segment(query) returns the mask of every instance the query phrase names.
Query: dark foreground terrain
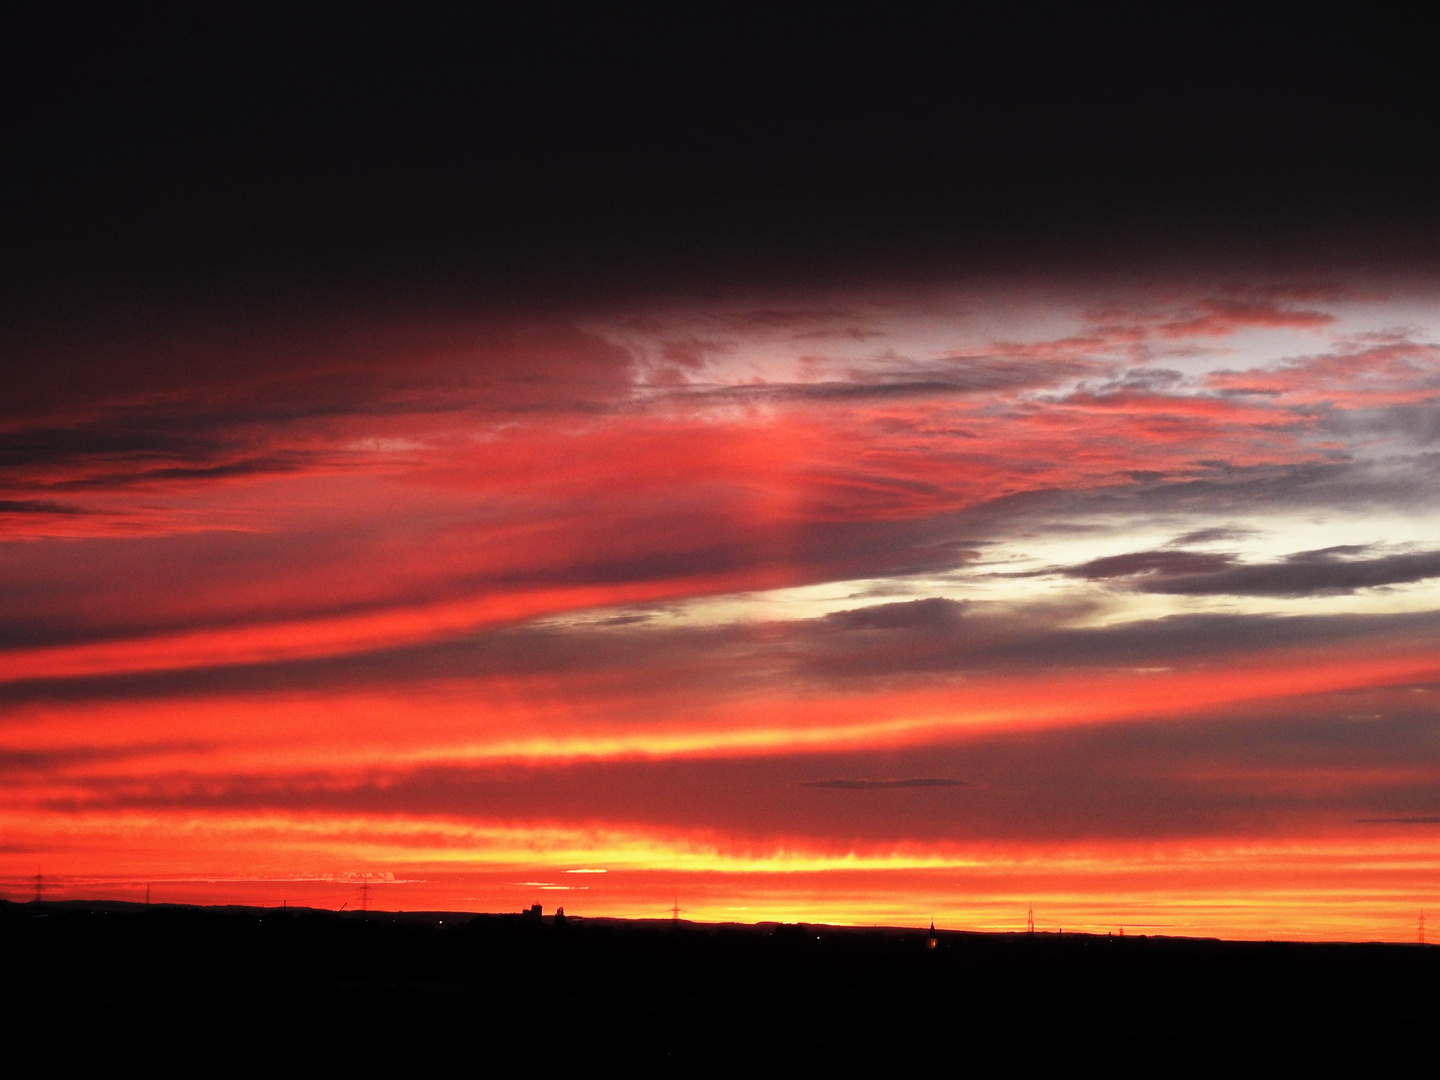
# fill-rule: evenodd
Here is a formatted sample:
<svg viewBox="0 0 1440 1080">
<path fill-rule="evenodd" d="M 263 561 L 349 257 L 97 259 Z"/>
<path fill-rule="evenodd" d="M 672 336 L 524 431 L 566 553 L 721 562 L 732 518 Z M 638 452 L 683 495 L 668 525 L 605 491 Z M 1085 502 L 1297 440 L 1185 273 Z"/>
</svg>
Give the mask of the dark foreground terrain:
<svg viewBox="0 0 1440 1080">
<path fill-rule="evenodd" d="M 0 990 L 7 1064 L 55 1068 L 132 1059 L 159 1068 L 217 1063 L 288 1071 L 312 1065 L 349 1071 L 392 1065 L 453 1070 L 458 1059 L 468 1073 L 611 1062 L 627 1067 L 760 1068 L 924 1063 L 954 1070 L 1066 1066 L 1083 1061 L 1176 1073 L 1217 1065 L 1278 1067 L 1401 1062 L 1430 1052 L 1440 1031 L 1440 949 L 1413 945 L 1253 943 L 1171 938 L 942 933 L 931 950 L 925 932 L 785 925 L 721 926 L 526 916 L 139 906 L 115 903 L 12 904 L 0 901 Z"/>
</svg>

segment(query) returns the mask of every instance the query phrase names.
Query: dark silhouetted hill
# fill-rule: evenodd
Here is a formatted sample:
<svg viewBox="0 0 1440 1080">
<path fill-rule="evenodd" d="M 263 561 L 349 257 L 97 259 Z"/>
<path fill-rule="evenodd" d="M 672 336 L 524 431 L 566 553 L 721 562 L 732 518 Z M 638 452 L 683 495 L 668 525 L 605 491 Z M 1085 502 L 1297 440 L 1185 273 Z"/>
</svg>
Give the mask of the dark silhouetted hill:
<svg viewBox="0 0 1440 1080">
<path fill-rule="evenodd" d="M 538 1067 L 606 1060 L 637 1066 L 734 1066 L 753 1061 L 798 1067 L 942 1061 L 1053 1067 L 1075 1059 L 1161 1069 L 1242 1061 L 1273 1066 L 1394 1060 L 1436 1035 L 1440 1022 L 1440 951 L 1429 947 L 1382 944 L 1247 943 L 1178 938 L 940 932 L 938 949 L 926 949 L 926 930 L 787 925 L 718 925 L 545 916 L 213 908 L 72 902 L 37 905 L 0 902 L 3 998 L 12 1062 L 92 1064 L 129 1060 L 176 1064 L 224 1057 L 258 1066 L 276 1060 L 351 1068 L 373 1063 L 441 1064 L 458 1052 L 477 1065 L 527 1059 Z"/>
</svg>

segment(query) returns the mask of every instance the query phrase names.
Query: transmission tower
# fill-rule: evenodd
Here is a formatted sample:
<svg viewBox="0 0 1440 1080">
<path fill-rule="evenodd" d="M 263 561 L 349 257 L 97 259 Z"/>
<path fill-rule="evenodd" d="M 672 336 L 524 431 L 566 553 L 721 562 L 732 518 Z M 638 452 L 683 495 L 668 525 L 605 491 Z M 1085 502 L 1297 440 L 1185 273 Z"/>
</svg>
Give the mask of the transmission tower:
<svg viewBox="0 0 1440 1080">
<path fill-rule="evenodd" d="M 362 881 L 360 893 L 360 909 L 368 913 L 369 891 L 370 887 L 367 879 Z"/>
<path fill-rule="evenodd" d="M 1027 916 L 1027 933 L 1034 935 L 1035 929 L 1033 902 L 1031 902 L 1028 909 Z"/>
<path fill-rule="evenodd" d="M 38 904 L 42 902 L 44 885 L 43 876 L 38 869 L 34 879 L 34 902 Z"/>
<path fill-rule="evenodd" d="M 1419 914 L 1418 931 L 1418 935 L 1417 939 L 1418 943 L 1422 945 L 1426 943 L 1425 934 L 1425 915 L 1422 907 Z"/>
<path fill-rule="evenodd" d="M 679 922 L 679 917 L 681 910 L 678 904 L 678 894 L 671 909 L 672 919 L 672 928 L 678 930 Z"/>
</svg>

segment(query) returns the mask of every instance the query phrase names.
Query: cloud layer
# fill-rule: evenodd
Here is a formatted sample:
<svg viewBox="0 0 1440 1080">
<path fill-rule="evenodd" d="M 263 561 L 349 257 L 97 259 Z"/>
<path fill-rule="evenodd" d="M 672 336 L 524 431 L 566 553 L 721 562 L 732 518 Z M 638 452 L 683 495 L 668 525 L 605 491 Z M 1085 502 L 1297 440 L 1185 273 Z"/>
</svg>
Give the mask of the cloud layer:
<svg viewBox="0 0 1440 1080">
<path fill-rule="evenodd" d="M 286 874 L 319 861 L 359 873 L 542 875 L 605 856 L 630 873 L 713 872 L 710 888 L 742 899 L 764 868 L 902 873 L 1084 848 L 1100 867 L 1052 886 L 1093 906 L 1106 889 L 1104 859 L 1131 866 L 1145 844 L 1219 883 L 1245 845 L 1315 844 L 1353 867 L 1434 817 L 1433 694 L 1440 676 L 1440 560 L 1431 415 L 1440 415 L 1434 296 L 1418 288 L 1197 281 L 1164 286 L 945 293 L 909 302 L 881 292 L 697 301 L 630 310 L 496 317 L 414 309 L 268 323 L 214 320 L 49 333 L 21 343 L 0 421 L 0 844 L 17 879 L 39 856 L 58 874 L 199 873 L 214 864 Z M 1209 927 L 1258 934 L 1261 921 L 1211 914 Z M 873 915 L 915 883 L 875 884 Z M 835 911 L 863 917 L 863 901 L 836 885 Z M 824 917 L 824 888 L 803 894 Z"/>
</svg>

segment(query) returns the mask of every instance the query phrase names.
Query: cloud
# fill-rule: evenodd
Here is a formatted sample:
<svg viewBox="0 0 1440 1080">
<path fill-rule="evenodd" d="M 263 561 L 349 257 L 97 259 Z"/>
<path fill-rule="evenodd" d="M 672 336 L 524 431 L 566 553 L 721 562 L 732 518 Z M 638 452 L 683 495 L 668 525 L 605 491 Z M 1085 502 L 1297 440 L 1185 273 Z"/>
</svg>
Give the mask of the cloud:
<svg viewBox="0 0 1440 1080">
<path fill-rule="evenodd" d="M 1353 657 L 1377 649 L 1440 646 L 1440 614 L 1427 612 L 1381 615 L 1319 615 L 1184 614 L 1098 626 L 1065 625 L 1085 608 L 1055 608 L 1039 603 L 1032 609 L 991 610 L 971 604 L 960 619 L 898 622 L 891 629 L 864 633 L 835 633 L 836 622 L 829 617 L 791 626 L 785 653 L 806 677 L 844 684 L 874 680 L 883 685 L 905 674 L 937 678 L 1007 672 L 1038 674 L 1076 669 L 1125 671 L 1137 667 L 1200 671 L 1227 658 L 1236 662 L 1281 649 L 1316 650 L 1315 658 L 1298 663 L 1323 665 L 1350 650 Z"/>
<path fill-rule="evenodd" d="M 1364 824 L 1387 824 L 1418 825 L 1440 824 L 1440 816 L 1421 816 L 1419 817 L 1364 818 L 1356 819 L 1357 823 Z"/>
<path fill-rule="evenodd" d="M 1127 579 L 1125 587 L 1151 593 L 1181 595 L 1227 595 L 1295 597 L 1352 593 L 1360 589 L 1412 583 L 1440 575 L 1440 551 L 1398 553 L 1366 559 L 1358 557 L 1374 547 L 1368 544 L 1335 546 L 1293 553 L 1276 563 L 1240 564 L 1234 555 L 1170 549 L 1135 552 L 1095 559 L 1060 571 L 1066 576 L 1095 580 Z"/>
<path fill-rule="evenodd" d="M 964 781 L 942 778 L 913 778 L 880 780 L 866 779 L 834 779 L 804 782 L 802 786 L 816 788 L 855 791 L 868 791 L 937 788 L 950 788 L 967 786 Z"/>
<path fill-rule="evenodd" d="M 1089 839 L 1240 839 L 1338 830 L 1342 836 L 1361 822 L 1421 823 L 1440 814 L 1440 745 L 1434 713 L 1423 702 L 1400 709 L 1391 695 L 1336 694 L 1311 703 L 1306 712 L 1124 724 L 1026 733 L 979 733 L 918 746 L 870 751 L 837 750 L 747 758 L 576 760 L 527 765 L 443 765 L 344 772 L 69 775 L 64 795 L 33 791 L 51 807 L 76 819 L 134 809 L 194 829 L 207 820 L 264 813 L 274 821 L 340 814 L 353 836 L 395 820 L 416 823 L 412 844 L 433 844 L 424 822 L 470 823 L 490 827 L 519 821 L 593 830 L 609 826 L 670 839 L 691 830 L 724 849 L 759 853 L 797 846 L 840 852 L 910 844 L 1053 843 Z M 956 791 L 957 798 L 872 798 L 886 791 Z M 1347 715 L 1357 706 L 1383 709 L 1382 720 L 1356 720 Z M 855 777 L 896 775 L 913 780 L 812 780 L 813 776 Z M 935 775 L 964 773 L 963 787 Z"/>
<path fill-rule="evenodd" d="M 0 749 L 0 789 L 7 785 L 18 790 L 34 784 L 52 784 L 98 765 L 133 769 L 142 768 L 161 759 L 203 760 L 221 750 L 222 744 L 214 740 L 145 741 L 144 738 L 115 745 L 89 745 L 47 746 L 18 749 Z"/>
<path fill-rule="evenodd" d="M 1219 571 L 1233 565 L 1234 557 L 1229 555 L 1203 553 L 1180 550 L 1155 550 L 1098 558 L 1063 571 L 1064 575 L 1092 580 L 1102 580 L 1139 575 L 1173 575 Z"/>
<path fill-rule="evenodd" d="M 1440 454 L 1430 453 L 1371 461 L 1360 460 L 1239 462 L 1231 458 L 1208 458 L 1189 462 L 1185 470 L 1125 486 L 1112 485 L 1037 492 L 1026 507 L 1014 506 L 1012 522 L 1022 518 L 1036 527 L 1061 525 L 1079 516 L 1124 522 L 1130 515 L 1147 514 L 1232 518 L 1280 515 L 1296 510 L 1340 512 L 1348 515 L 1380 510 L 1440 507 L 1440 489 L 1433 481 L 1434 471 L 1440 467 Z"/>
<path fill-rule="evenodd" d="M 1144 579 L 1135 586 L 1146 592 L 1186 595 L 1224 595 L 1294 597 L 1349 594 L 1362 589 L 1412 583 L 1440 576 L 1440 550 L 1394 554 L 1368 559 L 1346 557 L 1365 549 L 1364 545 L 1331 548 L 1293 554 L 1281 562 L 1227 566 L 1210 572 L 1176 572 L 1176 576 Z"/>
<path fill-rule="evenodd" d="M 1217 526 L 1204 528 L 1187 533 L 1174 539 L 1171 543 L 1177 545 L 1218 542 L 1244 539 L 1255 535 L 1254 530 L 1227 526 Z"/>
<path fill-rule="evenodd" d="M 1321 418 L 1320 425 L 1323 430 L 1343 440 L 1383 449 L 1388 455 L 1432 447 L 1440 442 L 1440 404 L 1423 402 L 1414 404 L 1327 410 Z"/>
<path fill-rule="evenodd" d="M 1325 356 L 1258 361 L 1242 328 L 1331 329 L 1307 298 L 1219 293 L 1112 312 L 1073 333 L 1074 313 L 1046 319 L 1029 345 L 984 344 L 993 334 L 905 310 L 884 324 L 889 351 L 876 351 L 854 311 L 753 315 L 769 338 L 656 332 L 654 348 L 630 350 L 554 317 L 426 330 L 412 318 L 313 328 L 277 346 L 273 336 L 161 334 L 150 344 L 109 341 L 44 370 L 37 353 L 0 410 L 0 516 L 14 542 L 0 543 L 0 767 L 6 816 L 104 830 L 136 808 L 176 836 L 227 821 L 292 839 L 329 814 L 358 838 L 413 828 L 413 848 L 474 843 L 467 830 L 630 827 L 660 850 L 678 834 L 737 851 L 959 848 L 1082 839 L 1287 836 L 1439 814 L 1433 700 L 1440 613 L 1314 616 L 1193 615 L 1115 622 L 1139 604 L 1119 592 L 1318 597 L 1440 577 L 1440 553 L 1391 536 L 1245 563 L 1240 539 L 1282 537 L 1286 520 L 1436 504 L 1438 457 L 1412 452 L 1431 432 L 1436 358 L 1411 339 L 1344 340 Z M 994 572 L 1031 541 L 1105 534 L 1108 552 L 1019 581 Z M 676 385 L 646 384 L 648 357 L 674 366 Z M 794 337 L 836 342 L 808 368 Z M 1243 371 L 1201 375 L 1232 345 Z"/>
<path fill-rule="evenodd" d="M 951 629 L 961 617 L 965 607 L 965 603 L 943 598 L 925 598 L 877 605 L 826 614 L 823 618 L 828 625 L 842 631 L 915 629 L 942 630 Z"/>
<path fill-rule="evenodd" d="M 665 340 L 660 343 L 660 350 L 663 360 L 687 369 L 694 370 L 702 368 L 709 358 L 723 356 L 732 351 L 734 347 L 731 343 L 705 339 L 693 336 Z"/>
<path fill-rule="evenodd" d="M 1288 405 L 1316 406 L 1339 411 L 1412 405 L 1433 400 L 1440 392 L 1440 346 L 1414 340 L 1405 332 L 1389 334 L 1361 335 L 1341 342 L 1335 351 L 1296 359 L 1287 363 L 1238 371 L 1217 371 L 1205 377 L 1210 389 L 1229 394 L 1269 397 Z"/>
<path fill-rule="evenodd" d="M 297 325 L 206 325 L 143 336 L 114 331 L 112 336 L 38 342 L 10 357 L 6 399 L 0 406 L 0 498 L 18 507 L 45 491 L 111 493 L 125 488 L 185 492 L 232 480 L 373 467 L 378 455 L 355 451 L 364 444 L 423 446 L 431 438 L 498 418 L 575 414 L 610 405 L 630 390 L 632 359 L 626 350 L 556 319 L 528 326 L 403 312 L 387 319 L 365 316 Z"/>
<path fill-rule="evenodd" d="M 1272 329 L 1313 330 L 1336 324 L 1337 318 L 1332 313 L 1312 308 L 1297 308 L 1277 303 L 1279 299 L 1317 299 L 1314 295 L 1279 296 L 1269 290 L 1252 288 L 1234 289 L 1232 295 L 1207 296 L 1165 304 L 1140 305 L 1121 303 L 1096 307 L 1086 313 L 1091 333 L 1097 337 L 1117 342 L 1142 342 L 1155 339 L 1178 340 L 1225 337 L 1247 329 Z"/>
<path fill-rule="evenodd" d="M 352 647 L 335 655 L 285 656 L 272 649 L 173 668 L 41 676 L 33 668 L 0 685 L 0 706 L 17 709 L 29 702 L 146 702 L 225 699 L 243 702 L 275 695 L 393 694 L 407 711 L 420 709 L 433 688 L 451 687 L 480 702 L 498 694 L 521 708 L 526 700 L 589 702 L 577 715 L 606 716 L 608 694 L 657 711 L 716 710 L 755 694 L 786 699 L 792 682 L 811 691 L 870 689 L 880 709 L 888 693 L 983 676 L 1015 678 L 1016 701 L 1024 697 L 1024 680 L 1070 671 L 1125 672 L 1137 666 L 1199 672 L 1218 662 L 1234 664 L 1278 650 L 1308 650 L 1311 658 L 1285 660 L 1303 669 L 1389 650 L 1440 646 L 1440 615 L 1430 613 L 1301 615 L 1191 614 L 1097 626 L 1073 625 L 1096 610 L 1094 604 L 982 604 L 928 597 L 843 610 L 812 619 L 767 620 L 760 629 L 743 620 L 715 625 L 678 625 L 660 609 L 653 619 L 618 622 L 608 619 L 564 625 L 517 622 L 392 647 Z M 37 637 L 38 630 L 18 624 L 4 636 L 22 644 Z M 63 628 L 49 627 L 50 639 L 64 642 Z M 584 732 L 589 723 L 576 719 L 571 729 Z"/>
<path fill-rule="evenodd" d="M 1082 361 L 1054 361 L 1042 363 L 1031 359 L 961 354 L 933 361 L 919 362 L 896 358 L 877 359 L 850 368 L 845 379 L 798 381 L 771 381 L 725 384 L 688 383 L 682 386 L 662 385 L 647 394 L 646 403 L 700 407 L 754 404 L 849 404 L 1008 393 L 1058 385 L 1093 371 L 1095 365 Z"/>
<path fill-rule="evenodd" d="M 76 505 L 43 500 L 0 500 L 0 514 L 39 514 L 44 515 L 53 514 L 66 515 L 85 514 L 87 510 Z"/>
<path fill-rule="evenodd" d="M 1287 308 L 1270 301 L 1233 298 L 1209 298 L 1196 303 L 1191 311 L 1155 323 L 1152 329 L 1163 337 L 1178 338 L 1204 336 L 1211 337 L 1224 336 L 1246 328 L 1314 329 L 1336 323 L 1336 316 L 1320 310 Z"/>
</svg>

